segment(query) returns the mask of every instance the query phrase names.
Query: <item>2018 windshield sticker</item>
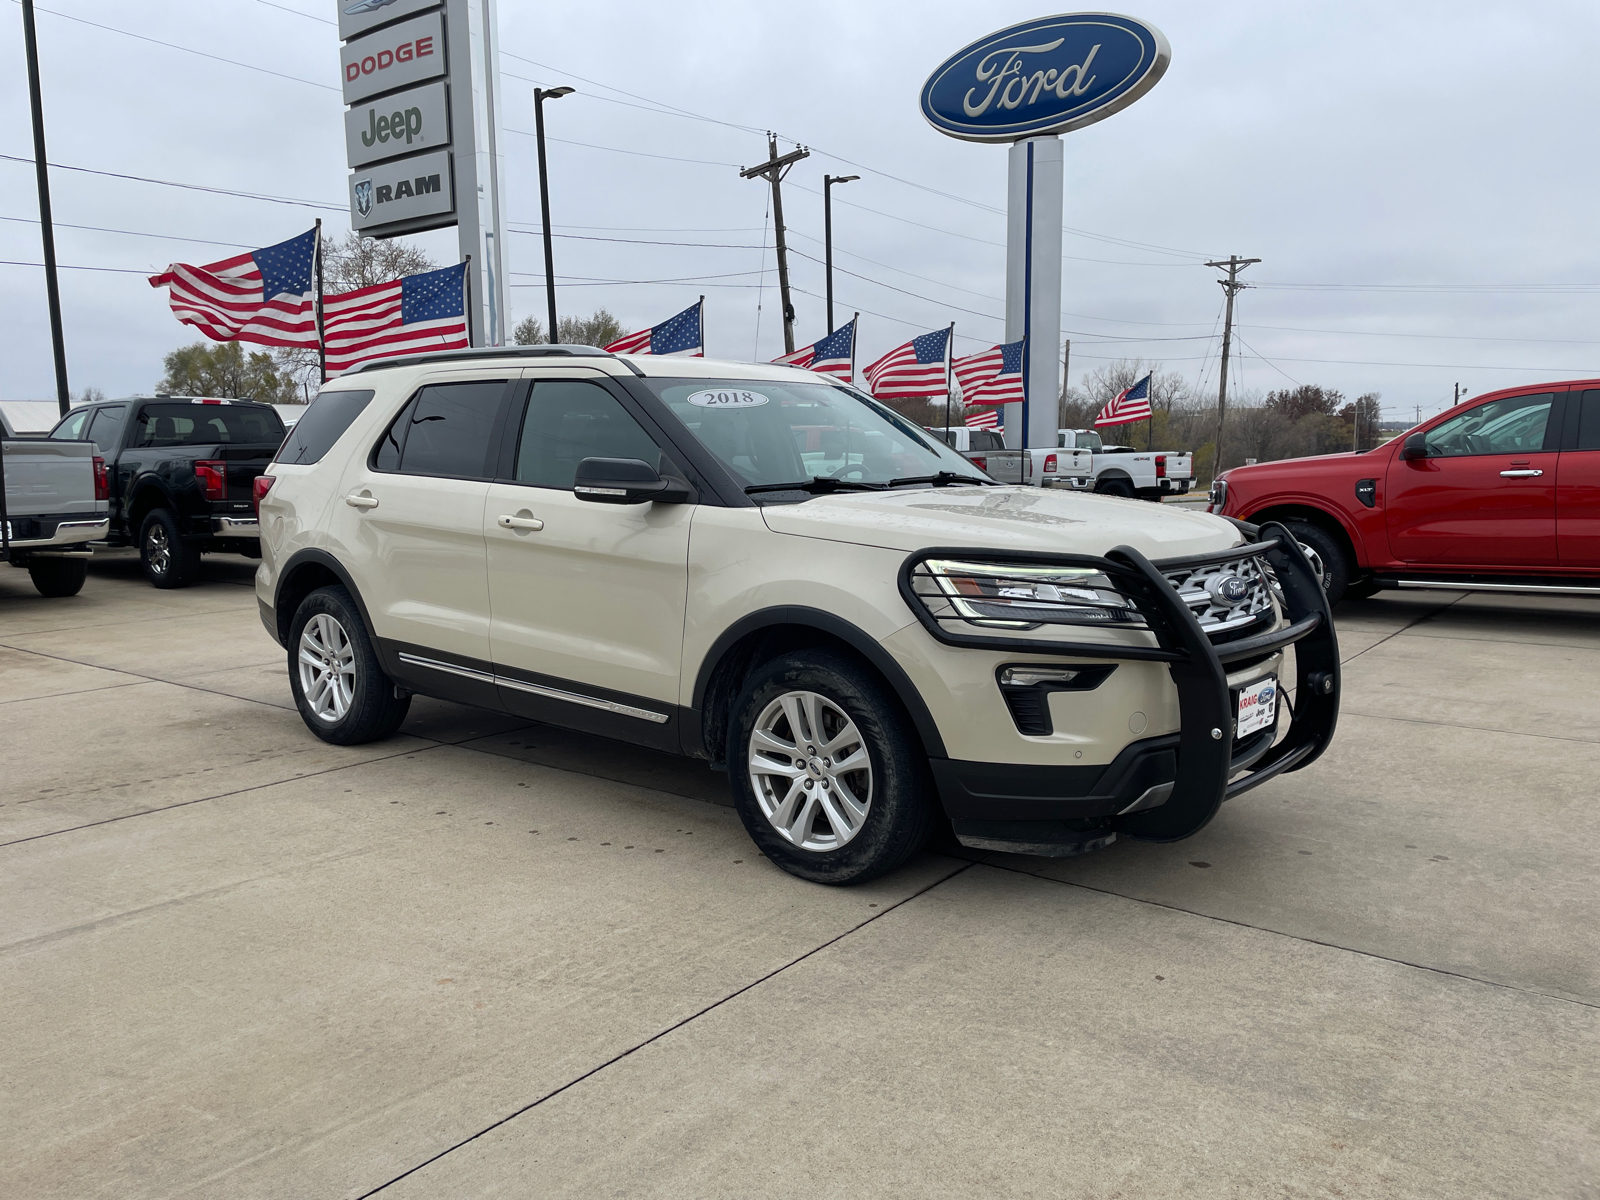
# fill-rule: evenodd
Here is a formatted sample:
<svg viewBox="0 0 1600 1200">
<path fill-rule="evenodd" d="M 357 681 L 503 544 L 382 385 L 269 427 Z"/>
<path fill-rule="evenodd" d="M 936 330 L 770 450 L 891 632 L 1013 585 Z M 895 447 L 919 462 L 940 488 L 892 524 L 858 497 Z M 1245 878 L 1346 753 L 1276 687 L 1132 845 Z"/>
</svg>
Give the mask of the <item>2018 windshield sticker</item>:
<svg viewBox="0 0 1600 1200">
<path fill-rule="evenodd" d="M 698 391 L 687 398 L 688 404 L 707 409 L 744 409 L 762 406 L 770 403 L 770 398 L 764 394 L 746 390 L 728 389 Z"/>
</svg>

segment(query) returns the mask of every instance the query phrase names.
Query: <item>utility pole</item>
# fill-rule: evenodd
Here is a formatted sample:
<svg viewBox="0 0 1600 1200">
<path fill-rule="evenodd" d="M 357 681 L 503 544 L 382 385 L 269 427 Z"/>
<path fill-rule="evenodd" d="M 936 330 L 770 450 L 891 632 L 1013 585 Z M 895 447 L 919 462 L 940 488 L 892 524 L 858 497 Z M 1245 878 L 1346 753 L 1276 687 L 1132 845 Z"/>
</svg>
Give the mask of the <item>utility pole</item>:
<svg viewBox="0 0 1600 1200">
<path fill-rule="evenodd" d="M 827 328 L 830 335 L 834 330 L 833 257 L 831 214 L 831 186 L 860 179 L 856 175 L 837 177 L 825 174 L 824 178 L 826 307 Z"/>
<path fill-rule="evenodd" d="M 23 19 L 40 221 L 47 296 L 59 409 L 61 416 L 67 415 L 71 405 L 67 374 L 51 207 L 33 0 L 21 0 Z"/>
<path fill-rule="evenodd" d="M 534 88 L 536 123 L 536 135 L 546 280 L 548 327 L 547 342 L 555 345 L 559 340 L 555 281 L 553 263 L 553 249 L 547 175 L 544 123 L 542 105 L 546 99 L 558 99 L 576 90 L 567 85 L 550 89 Z"/>
<path fill-rule="evenodd" d="M 1221 374 L 1219 388 L 1218 415 L 1213 472 L 1213 478 L 1221 471 L 1231 340 L 1231 330 L 1233 321 L 1234 299 L 1238 291 L 1248 286 L 1239 282 L 1237 278 L 1239 271 L 1248 266 L 1260 262 L 1259 258 L 1242 259 L 1235 255 L 1225 261 L 1208 262 L 1206 266 L 1228 270 L 1228 279 L 1219 281 L 1226 294 L 1226 314 L 1221 359 Z"/>
<path fill-rule="evenodd" d="M 1458 405 L 1460 400 L 1467 395 L 1468 389 L 1463 388 L 1458 382 L 1454 386 L 1454 394 L 1452 406 Z"/>
<path fill-rule="evenodd" d="M 781 157 L 777 153 L 776 135 L 769 132 L 769 160 L 756 167 L 741 169 L 740 176 L 746 179 L 760 177 L 768 180 L 771 186 L 776 242 L 776 250 L 783 318 L 785 353 L 793 353 L 795 349 L 794 329 L 795 313 L 791 304 L 784 222 L 782 212 L 780 183 L 788 167 L 809 155 L 809 150 L 801 146 Z"/>
<path fill-rule="evenodd" d="M 1058 428 L 1065 425 L 1065 410 L 1070 384 L 1070 339 L 1063 339 L 1063 366 L 1057 422 Z"/>
</svg>

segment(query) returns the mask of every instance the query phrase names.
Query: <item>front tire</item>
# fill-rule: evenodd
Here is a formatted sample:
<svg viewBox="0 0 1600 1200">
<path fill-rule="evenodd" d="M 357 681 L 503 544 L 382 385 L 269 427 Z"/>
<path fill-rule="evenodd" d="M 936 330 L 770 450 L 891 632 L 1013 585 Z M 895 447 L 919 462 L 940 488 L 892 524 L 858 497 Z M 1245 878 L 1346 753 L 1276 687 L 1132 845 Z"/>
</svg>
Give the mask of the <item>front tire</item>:
<svg viewBox="0 0 1600 1200">
<path fill-rule="evenodd" d="M 736 808 L 754 843 L 780 868 L 805 880 L 836 885 L 864 882 L 898 868 L 923 846 L 931 826 L 931 787 L 925 753 L 903 710 L 886 687 L 859 664 L 836 651 L 816 650 L 786 654 L 758 668 L 735 703 L 729 753 L 729 771 Z"/>
<path fill-rule="evenodd" d="M 288 650 L 291 691 L 305 725 L 322 740 L 339 745 L 354 745 L 380 740 L 392 735 L 406 719 L 411 697 L 396 698 L 394 682 L 383 672 L 353 598 L 342 586 L 329 586 L 314 591 L 302 601 L 291 622 Z"/>
<path fill-rule="evenodd" d="M 1298 541 L 1315 552 L 1315 560 L 1320 560 L 1322 586 L 1331 607 L 1345 598 L 1352 580 L 1353 566 L 1339 540 L 1319 526 L 1304 521 L 1291 520 L 1283 522 Z"/>
<path fill-rule="evenodd" d="M 75 596 L 82 588 L 87 578 L 87 560 L 43 557 L 30 560 L 28 566 L 30 577 L 35 588 L 42 596 L 52 598 Z"/>
<path fill-rule="evenodd" d="M 141 561 L 147 581 L 159 589 L 173 589 L 188 586 L 198 566 L 199 552 L 184 540 L 175 517 L 167 509 L 155 509 L 148 514 L 142 523 L 139 542 Z"/>
</svg>

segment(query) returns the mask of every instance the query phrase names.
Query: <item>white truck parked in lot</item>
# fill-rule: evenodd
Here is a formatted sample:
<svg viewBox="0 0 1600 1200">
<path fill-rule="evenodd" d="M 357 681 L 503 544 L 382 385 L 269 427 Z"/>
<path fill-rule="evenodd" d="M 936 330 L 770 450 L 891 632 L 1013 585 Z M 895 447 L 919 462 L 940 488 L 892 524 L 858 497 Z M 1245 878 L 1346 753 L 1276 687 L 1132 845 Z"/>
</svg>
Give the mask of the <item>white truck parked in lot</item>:
<svg viewBox="0 0 1600 1200">
<path fill-rule="evenodd" d="M 1192 454 L 1188 452 L 1138 450 L 1133 447 L 1103 445 L 1100 434 L 1092 429 L 1060 429 L 1058 433 L 1058 446 L 1062 449 L 1088 450 L 1093 456 L 1088 474 L 1097 493 L 1159 501 L 1163 495 L 1185 495 L 1193 485 Z"/>
<path fill-rule="evenodd" d="M 17 437 L 6 415 L 0 411 L 0 532 L 0 559 L 27 570 L 37 591 L 47 597 L 70 596 L 80 591 L 86 578 L 89 542 L 107 537 L 109 488 L 103 459 L 92 441 L 51 441 L 40 437 Z"/>
<path fill-rule="evenodd" d="M 998 482 L 1043 487 L 1068 487 L 1079 490 L 1089 490 L 1091 486 L 1092 454 L 1087 450 L 1052 448 L 1006 449 L 1002 435 L 997 431 L 960 426 L 928 428 L 928 432 L 939 438 Z"/>
</svg>

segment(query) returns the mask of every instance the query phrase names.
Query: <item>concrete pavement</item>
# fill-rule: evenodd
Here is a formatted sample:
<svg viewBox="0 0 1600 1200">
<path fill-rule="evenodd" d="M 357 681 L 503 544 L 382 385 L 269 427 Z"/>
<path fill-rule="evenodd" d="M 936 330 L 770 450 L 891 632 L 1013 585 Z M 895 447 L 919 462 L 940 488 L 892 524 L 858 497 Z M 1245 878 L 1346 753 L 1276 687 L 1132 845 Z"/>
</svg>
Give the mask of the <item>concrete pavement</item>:
<svg viewBox="0 0 1600 1200">
<path fill-rule="evenodd" d="M 1600 830 L 1593 800 L 1600 736 L 1588 688 L 1600 660 L 1600 604 L 1414 593 L 1343 606 L 1345 713 L 1336 745 L 1315 765 L 1242 796 L 1199 836 L 1170 847 L 1126 843 L 1078 860 L 929 856 L 863 889 L 822 889 L 782 875 L 755 853 L 725 801 L 725 781 L 704 767 L 458 706 L 419 700 L 402 734 L 375 747 L 330 748 L 305 732 L 289 700 L 281 652 L 258 626 L 247 561 L 208 557 L 200 586 L 166 594 L 145 587 L 128 555 L 99 558 L 80 598 L 42 601 L 21 572 L 0 569 L 0 726 L 7 751 L 0 832 L 0 1194 L 33 1197 L 278 1196 L 1253 1196 L 1600 1197 Z"/>
</svg>

